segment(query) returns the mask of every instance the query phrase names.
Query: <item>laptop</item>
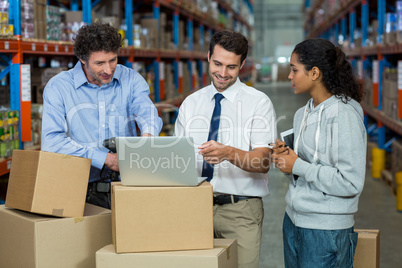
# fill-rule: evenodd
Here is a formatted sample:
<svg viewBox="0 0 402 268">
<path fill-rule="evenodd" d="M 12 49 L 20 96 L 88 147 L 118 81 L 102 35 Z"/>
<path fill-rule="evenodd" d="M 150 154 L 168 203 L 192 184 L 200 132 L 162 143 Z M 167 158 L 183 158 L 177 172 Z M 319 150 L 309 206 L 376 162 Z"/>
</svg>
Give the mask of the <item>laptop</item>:
<svg viewBox="0 0 402 268">
<path fill-rule="evenodd" d="M 192 137 L 177 137 L 165 136 L 163 137 L 116 137 L 116 146 L 120 172 L 121 184 L 127 186 L 197 186 L 207 178 L 198 177 L 196 165 L 194 144 Z"/>
</svg>

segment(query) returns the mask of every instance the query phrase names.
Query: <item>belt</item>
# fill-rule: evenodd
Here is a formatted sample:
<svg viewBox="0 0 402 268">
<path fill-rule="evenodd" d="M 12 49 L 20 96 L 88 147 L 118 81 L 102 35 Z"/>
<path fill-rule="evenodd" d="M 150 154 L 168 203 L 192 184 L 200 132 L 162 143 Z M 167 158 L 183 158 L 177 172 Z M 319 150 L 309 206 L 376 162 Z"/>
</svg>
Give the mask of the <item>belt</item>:
<svg viewBox="0 0 402 268">
<path fill-rule="evenodd" d="M 242 200 L 245 200 L 255 198 L 261 199 L 261 197 L 255 196 L 248 196 L 232 195 L 226 194 L 228 195 L 214 195 L 213 198 L 214 205 L 222 205 L 232 203 L 236 203 Z"/>
<path fill-rule="evenodd" d="M 88 183 L 88 190 L 93 192 L 104 193 L 110 193 L 110 182 L 106 182 L 98 181 L 99 182 L 94 182 Z"/>
</svg>

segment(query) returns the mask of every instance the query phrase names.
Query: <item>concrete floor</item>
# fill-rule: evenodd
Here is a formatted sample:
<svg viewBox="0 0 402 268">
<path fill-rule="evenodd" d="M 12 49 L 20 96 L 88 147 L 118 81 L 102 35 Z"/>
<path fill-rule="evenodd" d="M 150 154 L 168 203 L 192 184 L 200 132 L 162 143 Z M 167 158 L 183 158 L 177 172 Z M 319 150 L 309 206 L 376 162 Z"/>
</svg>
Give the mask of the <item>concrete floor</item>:
<svg viewBox="0 0 402 268">
<path fill-rule="evenodd" d="M 402 267 L 402 213 L 397 212 L 395 206 L 396 200 L 389 187 L 383 181 L 372 179 L 369 168 L 366 175 L 366 180 L 365 187 L 360 199 L 359 206 L 359 210 L 355 216 L 355 229 L 380 229 L 380 268 L 393 268 Z M 278 169 L 274 168 L 269 172 L 270 178 L 269 187 L 271 194 L 263 199 L 264 203 L 265 216 L 263 226 L 263 232 L 262 243 L 259 268 L 284 268 L 283 254 L 282 233 L 282 222 L 286 205 L 284 197 L 287 191 L 288 180 Z M 268 84 L 256 84 L 255 87 L 264 92 L 270 97 L 274 105 L 276 111 L 278 122 L 278 133 L 285 130 L 292 128 L 293 116 L 296 110 L 302 106 L 304 106 L 309 98 L 307 95 L 294 95 L 289 82 L 282 83 Z"/>
</svg>

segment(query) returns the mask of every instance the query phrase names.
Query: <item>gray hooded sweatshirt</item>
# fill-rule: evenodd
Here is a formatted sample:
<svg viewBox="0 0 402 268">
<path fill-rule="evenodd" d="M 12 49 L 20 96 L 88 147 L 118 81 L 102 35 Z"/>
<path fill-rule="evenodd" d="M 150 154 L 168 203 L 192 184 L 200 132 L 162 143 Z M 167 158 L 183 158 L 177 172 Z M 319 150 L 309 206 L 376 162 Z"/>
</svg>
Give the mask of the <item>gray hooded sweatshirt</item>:
<svg viewBox="0 0 402 268">
<path fill-rule="evenodd" d="M 333 96 L 313 108 L 313 99 L 309 100 L 306 106 L 299 109 L 296 113 L 294 119 L 294 149 L 299 157 L 294 164 L 292 174 L 300 176 L 296 179 L 292 177 L 286 197 L 287 206 L 286 211 L 293 223 L 299 227 L 313 229 L 332 230 L 345 229 L 354 226 L 354 214 L 358 208 L 358 201 L 364 185 L 366 165 L 366 152 L 367 140 L 365 127 L 363 121 L 363 111 L 359 103 L 354 100 L 349 100 L 346 105 L 340 98 Z"/>
</svg>

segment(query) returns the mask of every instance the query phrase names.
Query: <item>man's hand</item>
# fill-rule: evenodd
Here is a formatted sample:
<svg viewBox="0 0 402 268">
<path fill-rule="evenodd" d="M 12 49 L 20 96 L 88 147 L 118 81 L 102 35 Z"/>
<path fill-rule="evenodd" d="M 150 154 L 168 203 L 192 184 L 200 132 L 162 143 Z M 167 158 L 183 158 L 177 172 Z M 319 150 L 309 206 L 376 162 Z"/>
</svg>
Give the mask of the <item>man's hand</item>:
<svg viewBox="0 0 402 268">
<path fill-rule="evenodd" d="M 105 164 L 110 170 L 118 172 L 119 171 L 119 167 L 117 155 L 116 153 L 109 153 L 108 152 L 107 157 L 105 161 Z"/>
<path fill-rule="evenodd" d="M 211 140 L 198 147 L 200 150 L 199 154 L 203 155 L 203 159 L 210 164 L 218 164 L 226 160 L 232 164 L 246 171 L 251 172 L 265 173 L 269 171 L 270 162 L 269 155 L 271 151 L 269 148 L 260 147 L 255 149 L 251 151 L 244 151 L 231 146 L 227 146 L 213 140 Z"/>
<path fill-rule="evenodd" d="M 148 133 L 144 133 L 143 132 L 142 137 L 152 137 L 154 136 Z"/>
<path fill-rule="evenodd" d="M 198 147 L 200 149 L 199 154 L 203 155 L 203 158 L 207 163 L 212 164 L 218 164 L 224 161 L 224 160 L 228 160 L 230 153 L 230 148 L 232 147 L 226 146 L 213 140 L 211 140 L 207 142 Z"/>
</svg>

